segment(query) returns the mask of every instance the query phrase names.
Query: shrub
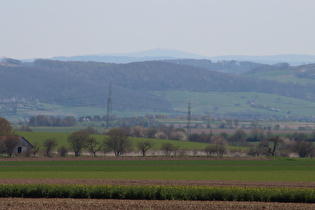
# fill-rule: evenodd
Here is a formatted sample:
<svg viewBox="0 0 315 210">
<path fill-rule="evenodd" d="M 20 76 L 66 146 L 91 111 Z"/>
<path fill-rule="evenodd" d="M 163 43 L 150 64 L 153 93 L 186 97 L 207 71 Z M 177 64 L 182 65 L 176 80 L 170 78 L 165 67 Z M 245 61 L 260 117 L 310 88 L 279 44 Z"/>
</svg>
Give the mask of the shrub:
<svg viewBox="0 0 315 210">
<path fill-rule="evenodd" d="M 216 151 L 216 146 L 214 145 L 210 145 L 205 148 L 205 153 L 206 151 L 207 156 L 211 156 L 211 155 L 216 153 L 217 149 Z"/>
<path fill-rule="evenodd" d="M 172 152 L 175 152 L 175 156 L 176 154 L 177 149 L 178 151 L 178 147 L 177 147 L 171 143 L 163 143 L 161 147 L 161 150 L 163 150 L 166 156 L 170 156 Z"/>
<path fill-rule="evenodd" d="M 166 135 L 164 132 L 158 131 L 160 132 L 158 132 L 154 134 L 154 138 L 159 139 L 168 139 L 167 133 Z"/>
<path fill-rule="evenodd" d="M 132 130 L 132 136 L 137 137 L 145 137 L 146 135 L 146 129 L 144 127 L 140 126 L 135 126 L 137 127 L 133 127 Z"/>
<path fill-rule="evenodd" d="M 65 157 L 68 153 L 68 149 L 64 146 L 61 146 L 60 148 L 59 146 L 58 153 L 61 157 Z"/>
<path fill-rule="evenodd" d="M 184 141 L 188 139 L 187 138 L 185 132 L 181 131 L 173 131 L 170 135 L 170 139 L 176 140 L 180 140 Z"/>
<path fill-rule="evenodd" d="M 52 150 L 57 146 L 57 141 L 53 138 L 48 138 L 50 139 L 46 139 L 43 143 L 44 150 L 44 154 L 46 157 L 50 157 L 51 155 Z"/>
</svg>

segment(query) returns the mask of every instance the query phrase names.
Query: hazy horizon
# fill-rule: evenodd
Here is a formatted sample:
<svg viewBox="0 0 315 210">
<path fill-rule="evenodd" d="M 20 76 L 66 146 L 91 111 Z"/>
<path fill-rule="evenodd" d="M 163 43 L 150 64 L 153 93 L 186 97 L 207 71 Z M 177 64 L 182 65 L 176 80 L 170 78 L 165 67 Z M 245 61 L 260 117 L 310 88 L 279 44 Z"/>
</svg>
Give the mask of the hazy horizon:
<svg viewBox="0 0 315 210">
<path fill-rule="evenodd" d="M 124 0 L 117 1 L 111 0 L 98 0 L 84 1 L 70 0 L 66 1 L 54 0 L 41 1 L 37 0 L 22 1 L 14 0 L 8 1 L 0 0 L 0 12 L 4 21 L 0 22 L 1 32 L 1 38 L 0 57 L 9 57 L 17 59 L 48 58 L 59 56 L 70 56 L 108 54 L 120 54 L 145 51 L 155 49 L 177 50 L 207 57 L 234 55 L 263 56 L 290 54 L 301 55 L 315 55 L 315 49 L 312 45 L 315 41 L 315 30 L 313 26 L 315 2 L 311 0 L 298 1 L 292 0 L 268 0 L 262 1 L 240 0 L 174 0 L 170 1 Z"/>
</svg>

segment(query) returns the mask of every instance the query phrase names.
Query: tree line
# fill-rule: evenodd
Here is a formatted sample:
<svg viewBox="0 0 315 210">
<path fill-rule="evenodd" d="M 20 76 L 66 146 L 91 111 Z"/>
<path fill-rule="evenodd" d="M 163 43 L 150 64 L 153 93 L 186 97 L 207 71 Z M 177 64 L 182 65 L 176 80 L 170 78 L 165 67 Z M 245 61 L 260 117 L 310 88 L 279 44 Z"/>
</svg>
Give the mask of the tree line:
<svg viewBox="0 0 315 210">
<path fill-rule="evenodd" d="M 104 138 L 103 142 L 96 140 L 91 134 L 95 133 L 95 130 L 92 128 L 88 128 L 73 132 L 68 136 L 68 144 L 71 146 L 68 148 L 64 146 L 59 147 L 57 151 L 60 156 L 65 157 L 70 151 L 74 153 L 74 156 L 81 156 L 84 151 L 88 151 L 91 155 L 96 156 L 98 152 L 103 152 L 104 155 L 112 151 L 116 156 L 121 156 L 132 149 L 132 142 L 126 134 L 124 129 L 118 127 L 109 130 Z M 57 141 L 53 137 L 48 139 L 44 140 L 42 145 L 43 149 L 42 150 L 45 157 L 51 157 L 53 152 L 58 145 Z M 34 157 L 40 150 L 41 146 L 36 142 L 32 151 Z M 151 143 L 146 143 L 146 146 L 141 147 L 143 156 L 145 153 L 152 146 Z"/>
<path fill-rule="evenodd" d="M 121 156 L 132 150 L 134 146 L 129 137 L 142 137 L 162 139 L 170 139 L 174 140 L 203 142 L 210 143 L 203 151 L 209 156 L 211 155 L 222 156 L 228 152 L 228 145 L 241 146 L 246 146 L 251 148 L 247 151 L 247 155 L 252 156 L 290 156 L 290 154 L 295 153 L 302 157 L 314 157 L 315 153 L 314 147 L 311 141 L 315 136 L 315 131 L 309 136 L 302 132 L 298 132 L 284 136 L 273 135 L 271 130 L 264 130 L 258 127 L 257 124 L 252 123 L 251 133 L 248 135 L 241 129 L 236 130 L 234 134 L 230 135 L 224 132 L 216 135 L 211 132 L 208 134 L 192 134 L 187 136 L 185 130 L 181 128 L 175 128 L 171 124 L 170 126 L 162 125 L 154 127 L 145 128 L 141 126 L 129 127 L 119 127 L 113 128 L 106 132 L 102 142 L 95 139 L 92 134 L 100 134 L 95 128 L 89 127 L 69 134 L 68 139 L 69 148 L 64 146 L 60 146 L 57 151 L 60 156 L 66 156 L 71 150 L 75 156 L 80 156 L 85 150 L 95 157 L 98 152 L 102 152 L 105 156 L 108 152 L 113 152 L 115 156 Z M 14 148 L 16 147 L 19 139 L 14 133 L 10 124 L 5 118 L 0 118 L 0 153 L 6 153 L 11 158 Z M 44 156 L 50 157 L 58 145 L 56 139 L 52 138 L 48 138 L 43 141 L 41 145 L 34 143 L 33 148 L 29 152 L 28 156 L 32 155 L 36 156 L 40 150 Z M 180 148 L 169 142 L 162 144 L 160 149 L 166 156 L 179 154 L 186 155 L 184 150 L 180 150 Z M 148 140 L 144 140 L 137 143 L 136 147 L 144 157 L 147 152 L 154 145 Z M 258 142 L 255 147 L 249 142 Z"/>
<path fill-rule="evenodd" d="M 74 117 L 70 116 L 65 117 L 63 118 L 52 116 L 39 115 L 37 116 L 30 117 L 29 121 L 28 122 L 28 126 L 67 126 L 65 127 L 71 126 L 75 126 L 77 122 L 77 121 Z"/>
</svg>

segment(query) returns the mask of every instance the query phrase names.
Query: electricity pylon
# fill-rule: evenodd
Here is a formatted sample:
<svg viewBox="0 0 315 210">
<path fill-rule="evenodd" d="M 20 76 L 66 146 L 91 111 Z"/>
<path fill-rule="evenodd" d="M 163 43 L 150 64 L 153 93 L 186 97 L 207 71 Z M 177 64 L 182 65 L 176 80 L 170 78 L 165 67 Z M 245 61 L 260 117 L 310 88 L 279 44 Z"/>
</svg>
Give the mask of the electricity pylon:
<svg viewBox="0 0 315 210">
<path fill-rule="evenodd" d="M 112 114 L 112 91 L 111 84 L 110 82 L 109 93 L 107 101 L 107 112 L 106 121 L 106 125 L 107 129 L 109 127 Z"/>
<path fill-rule="evenodd" d="M 187 135 L 190 135 L 191 133 L 191 108 L 190 101 L 188 105 L 188 109 L 187 124 Z"/>
</svg>

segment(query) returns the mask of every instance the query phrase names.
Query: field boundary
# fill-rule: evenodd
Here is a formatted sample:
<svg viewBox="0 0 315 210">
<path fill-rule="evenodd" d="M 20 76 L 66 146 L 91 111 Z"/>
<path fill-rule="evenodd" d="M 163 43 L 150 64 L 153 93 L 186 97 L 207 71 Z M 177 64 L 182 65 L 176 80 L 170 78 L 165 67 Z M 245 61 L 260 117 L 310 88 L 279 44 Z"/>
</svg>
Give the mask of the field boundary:
<svg viewBox="0 0 315 210">
<path fill-rule="evenodd" d="M 172 185 L 187 186 L 204 186 L 227 187 L 231 186 L 236 187 L 276 187 L 299 188 L 315 188 L 315 182 L 276 182 L 268 181 L 270 182 L 262 181 L 234 181 L 200 180 L 156 180 L 152 179 L 142 180 L 128 179 L 130 180 L 122 179 L 45 179 L 41 178 L 35 179 L 28 179 L 10 178 L 5 179 L 0 179 L 0 184 L 59 184 L 57 185 L 64 184 L 71 185 L 75 184 L 84 185 L 124 185 L 128 186 L 151 185 L 163 185 L 168 186 Z"/>
</svg>

